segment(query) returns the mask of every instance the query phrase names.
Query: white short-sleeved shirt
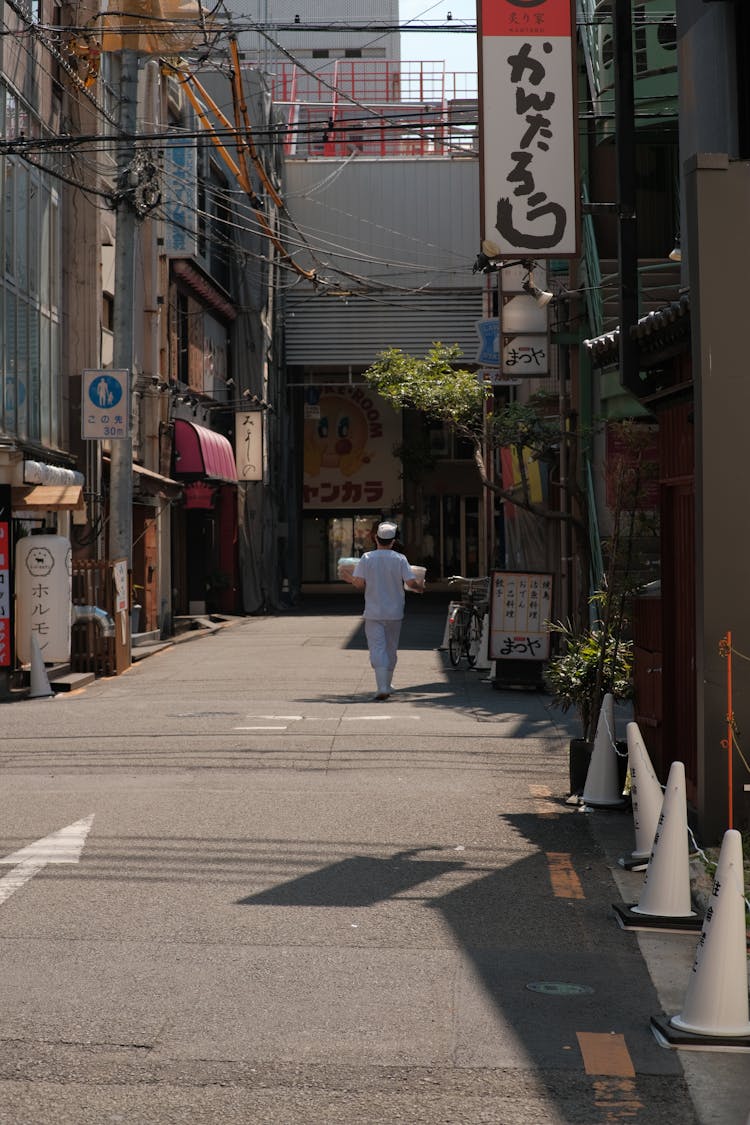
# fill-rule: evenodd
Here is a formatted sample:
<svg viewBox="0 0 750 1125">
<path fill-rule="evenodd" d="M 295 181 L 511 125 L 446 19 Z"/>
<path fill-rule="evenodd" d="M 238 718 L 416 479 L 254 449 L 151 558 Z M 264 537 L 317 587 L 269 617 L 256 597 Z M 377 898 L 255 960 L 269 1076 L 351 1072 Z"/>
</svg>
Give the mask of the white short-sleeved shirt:
<svg viewBox="0 0 750 1125">
<path fill-rule="evenodd" d="M 369 552 L 363 555 L 357 563 L 353 573 L 355 577 L 364 579 L 366 583 L 364 618 L 372 620 L 399 620 L 403 618 L 405 596 L 403 582 L 413 580 L 415 576 L 405 556 L 391 549 L 383 549 Z"/>
</svg>

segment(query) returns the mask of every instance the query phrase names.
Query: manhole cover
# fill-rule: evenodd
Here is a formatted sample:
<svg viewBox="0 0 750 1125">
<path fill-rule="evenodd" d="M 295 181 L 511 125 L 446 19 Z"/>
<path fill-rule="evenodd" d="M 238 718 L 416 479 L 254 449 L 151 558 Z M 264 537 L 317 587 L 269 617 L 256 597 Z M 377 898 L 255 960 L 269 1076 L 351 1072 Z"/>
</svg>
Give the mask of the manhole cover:
<svg viewBox="0 0 750 1125">
<path fill-rule="evenodd" d="M 537 982 L 532 982 L 526 985 L 527 990 L 548 995 L 565 996 L 570 996 L 586 994 L 590 994 L 594 992 L 593 988 L 588 986 L 554 981 L 539 981 Z"/>
</svg>

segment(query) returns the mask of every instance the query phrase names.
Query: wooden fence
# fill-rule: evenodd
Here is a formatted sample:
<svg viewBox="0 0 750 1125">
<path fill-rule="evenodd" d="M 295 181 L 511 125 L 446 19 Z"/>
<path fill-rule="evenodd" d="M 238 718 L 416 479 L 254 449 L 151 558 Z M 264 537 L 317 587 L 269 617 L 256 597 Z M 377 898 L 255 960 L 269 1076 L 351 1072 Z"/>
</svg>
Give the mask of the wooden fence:
<svg viewBox="0 0 750 1125">
<path fill-rule="evenodd" d="M 100 676 L 109 676 L 117 674 L 117 668 L 116 637 L 103 637 L 101 626 L 93 621 L 81 621 L 73 624 L 71 632 L 71 670 L 77 672 L 92 672 Z M 114 620 L 114 586 L 112 565 L 109 561 L 85 560 L 74 560 L 72 572 L 73 604 L 81 606 L 95 606 L 106 611 Z"/>
</svg>

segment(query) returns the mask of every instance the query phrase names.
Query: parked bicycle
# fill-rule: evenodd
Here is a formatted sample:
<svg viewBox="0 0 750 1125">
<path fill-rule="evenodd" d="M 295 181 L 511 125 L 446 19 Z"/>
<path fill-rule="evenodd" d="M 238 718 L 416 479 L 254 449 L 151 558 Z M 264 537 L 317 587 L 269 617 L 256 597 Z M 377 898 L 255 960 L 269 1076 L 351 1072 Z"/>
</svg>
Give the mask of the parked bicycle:
<svg viewBox="0 0 750 1125">
<path fill-rule="evenodd" d="M 461 584 L 461 600 L 453 607 L 448 624 L 448 651 L 452 666 L 457 666 L 464 655 L 470 668 L 476 665 L 481 645 L 483 622 L 489 606 L 489 577 L 484 577 L 471 579 L 456 575 L 449 578 L 449 584 Z"/>
</svg>

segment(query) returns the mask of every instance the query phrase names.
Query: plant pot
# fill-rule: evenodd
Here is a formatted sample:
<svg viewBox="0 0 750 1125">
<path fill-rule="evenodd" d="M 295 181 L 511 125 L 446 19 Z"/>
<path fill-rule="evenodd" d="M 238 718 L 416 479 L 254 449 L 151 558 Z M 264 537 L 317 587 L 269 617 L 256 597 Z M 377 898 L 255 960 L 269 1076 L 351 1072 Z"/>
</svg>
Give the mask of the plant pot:
<svg viewBox="0 0 750 1125">
<path fill-rule="evenodd" d="M 627 741 L 617 739 L 616 743 L 618 754 L 617 758 L 619 786 L 621 794 L 624 790 L 629 762 Z"/>
<path fill-rule="evenodd" d="M 593 742 L 582 738 L 575 738 L 570 740 L 569 747 L 569 785 L 571 794 L 581 794 L 584 788 L 593 749 Z"/>
</svg>

